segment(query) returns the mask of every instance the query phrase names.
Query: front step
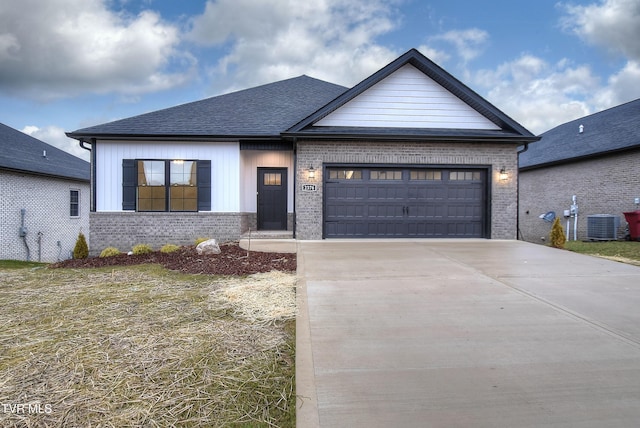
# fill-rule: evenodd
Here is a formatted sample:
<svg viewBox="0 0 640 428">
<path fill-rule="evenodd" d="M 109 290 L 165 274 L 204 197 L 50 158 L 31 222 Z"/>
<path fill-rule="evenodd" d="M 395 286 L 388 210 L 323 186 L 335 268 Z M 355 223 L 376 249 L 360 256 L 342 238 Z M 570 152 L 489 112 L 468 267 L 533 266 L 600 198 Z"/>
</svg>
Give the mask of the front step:
<svg viewBox="0 0 640 428">
<path fill-rule="evenodd" d="M 240 239 L 293 239 L 293 231 L 279 230 L 257 230 L 250 230 L 242 235 Z"/>
<path fill-rule="evenodd" d="M 291 253 L 297 253 L 297 241 L 293 237 L 293 231 L 251 231 L 242 235 L 238 245 L 245 250 L 264 252 Z"/>
</svg>

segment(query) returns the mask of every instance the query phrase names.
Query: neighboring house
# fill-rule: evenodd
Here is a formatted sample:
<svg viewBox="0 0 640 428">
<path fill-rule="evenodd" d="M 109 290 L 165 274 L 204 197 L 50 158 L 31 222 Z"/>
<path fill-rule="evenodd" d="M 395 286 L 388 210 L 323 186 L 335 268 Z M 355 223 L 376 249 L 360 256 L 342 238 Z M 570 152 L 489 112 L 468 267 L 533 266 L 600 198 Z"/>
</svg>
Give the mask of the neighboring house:
<svg viewBox="0 0 640 428">
<path fill-rule="evenodd" d="M 0 123 L 0 242 L 0 259 L 26 260 L 48 262 L 54 262 L 70 258 L 79 233 L 85 233 L 88 241 L 89 222 L 90 163 L 5 125 Z"/>
<path fill-rule="evenodd" d="M 561 218 L 563 227 L 567 229 L 567 220 L 564 216 L 564 210 L 570 210 L 575 195 L 578 208 L 577 239 L 606 238 L 609 233 L 599 234 L 597 228 L 600 220 L 592 218 L 589 231 L 589 216 L 611 215 L 619 218 L 616 237 L 624 238 L 626 224 L 623 212 L 640 209 L 634 200 L 640 197 L 640 99 L 560 125 L 542 134 L 540 141 L 530 145 L 528 149 L 520 155 L 520 185 L 519 226 L 522 240 L 541 243 L 548 238 L 551 224 L 538 217 L 551 211 Z M 574 218 L 569 218 L 570 238 L 574 238 Z"/>
<path fill-rule="evenodd" d="M 92 184 L 91 238 L 94 252 L 110 244 L 124 250 L 141 241 L 157 246 L 167 243 L 190 243 L 197 236 L 236 239 L 250 230 L 288 230 L 298 239 L 393 237 L 461 237 L 515 239 L 517 210 L 517 147 L 539 139 L 416 50 L 411 50 L 351 89 L 303 76 L 71 132 L 67 135 L 91 147 L 95 180 Z"/>
</svg>

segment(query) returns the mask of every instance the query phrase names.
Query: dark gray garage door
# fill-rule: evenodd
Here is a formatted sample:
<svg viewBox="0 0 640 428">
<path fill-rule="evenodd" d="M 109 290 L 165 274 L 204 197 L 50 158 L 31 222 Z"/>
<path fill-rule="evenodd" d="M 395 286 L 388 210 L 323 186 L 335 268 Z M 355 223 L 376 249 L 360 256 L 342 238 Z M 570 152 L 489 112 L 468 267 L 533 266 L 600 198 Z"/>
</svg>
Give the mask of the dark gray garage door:
<svg viewBox="0 0 640 428">
<path fill-rule="evenodd" d="M 327 167 L 324 176 L 324 234 L 325 238 L 374 237 L 485 237 L 487 232 L 487 169 L 441 168 L 374 168 L 353 166 L 355 167 Z"/>
</svg>

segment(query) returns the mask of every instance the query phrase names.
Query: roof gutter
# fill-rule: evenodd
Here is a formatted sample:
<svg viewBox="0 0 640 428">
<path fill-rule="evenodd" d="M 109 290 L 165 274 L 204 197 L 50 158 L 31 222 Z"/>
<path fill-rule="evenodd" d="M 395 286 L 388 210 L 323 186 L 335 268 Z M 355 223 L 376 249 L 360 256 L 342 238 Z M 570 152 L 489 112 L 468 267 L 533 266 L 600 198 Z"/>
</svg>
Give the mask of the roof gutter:
<svg viewBox="0 0 640 428">
<path fill-rule="evenodd" d="M 524 148 L 521 150 L 517 152 L 518 158 L 519 160 L 519 155 L 527 151 L 529 147 L 529 142 L 525 142 L 524 144 Z"/>
<path fill-rule="evenodd" d="M 90 147 L 86 147 L 85 145 L 87 142 L 83 139 L 81 138 L 79 141 L 79 143 L 80 147 L 86 150 L 90 151 L 93 149 Z"/>
<path fill-rule="evenodd" d="M 91 181 L 81 177 L 76 177 L 68 175 L 62 175 L 43 172 L 38 172 L 25 169 L 14 168 L 2 166 L 0 166 L 0 170 L 22 174 L 27 174 L 36 176 L 40 177 L 44 177 L 76 181 L 85 182 L 89 182 Z"/>
<path fill-rule="evenodd" d="M 363 134 L 359 133 L 349 134 L 312 134 L 282 133 L 283 138 L 290 138 L 316 140 L 374 140 L 395 141 L 400 142 L 409 141 L 458 142 L 496 142 L 525 144 L 525 146 L 532 142 L 538 141 L 539 137 L 531 137 L 519 135 L 509 136 L 487 136 L 471 135 L 467 136 L 455 135 L 412 135 L 390 134 L 386 135 L 376 134 Z"/>
<path fill-rule="evenodd" d="M 569 158 L 558 159 L 542 163 L 526 166 L 521 168 L 521 171 L 526 171 L 549 167 L 583 161 L 586 160 L 600 158 L 604 156 L 615 155 L 629 151 L 640 150 L 640 144 L 616 149 L 597 152 Z"/>
<path fill-rule="evenodd" d="M 173 142 L 177 140 L 193 142 L 209 142 L 213 141 L 220 142 L 236 142 L 240 140 L 270 141 L 281 139 L 280 135 L 265 136 L 259 135 L 192 135 L 176 134 L 174 135 L 160 134 L 80 134 L 71 132 L 65 134 L 70 138 L 86 143 L 88 139 L 93 140 L 124 140 L 147 141 L 169 141 Z"/>
</svg>

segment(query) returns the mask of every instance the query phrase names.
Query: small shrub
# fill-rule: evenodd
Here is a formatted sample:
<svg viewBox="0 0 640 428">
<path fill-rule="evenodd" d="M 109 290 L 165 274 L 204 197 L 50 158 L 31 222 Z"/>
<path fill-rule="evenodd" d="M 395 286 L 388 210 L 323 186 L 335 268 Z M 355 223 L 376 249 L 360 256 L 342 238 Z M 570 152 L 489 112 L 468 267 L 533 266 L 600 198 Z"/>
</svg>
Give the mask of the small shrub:
<svg viewBox="0 0 640 428">
<path fill-rule="evenodd" d="M 195 244 L 196 246 L 205 241 L 209 240 L 211 238 L 198 237 L 197 239 L 196 237 Z"/>
<path fill-rule="evenodd" d="M 161 249 L 160 251 L 163 253 L 169 253 L 177 251 L 180 247 L 176 245 L 172 244 L 165 244 Z"/>
<path fill-rule="evenodd" d="M 134 255 L 138 255 L 147 254 L 153 252 L 153 250 L 151 246 L 147 244 L 137 244 L 132 248 L 132 252 Z"/>
<path fill-rule="evenodd" d="M 550 242 L 552 247 L 563 249 L 566 241 L 565 233 L 560 221 L 559 217 L 556 217 L 553 223 L 550 234 Z"/>
<path fill-rule="evenodd" d="M 73 252 L 73 259 L 86 259 L 89 255 L 89 249 L 84 234 L 80 232 L 77 239 Z"/>
<path fill-rule="evenodd" d="M 107 257 L 111 257 L 116 256 L 120 254 L 120 252 L 117 248 L 113 247 L 107 247 L 101 251 L 99 258 L 100 257 L 102 258 Z"/>
</svg>

